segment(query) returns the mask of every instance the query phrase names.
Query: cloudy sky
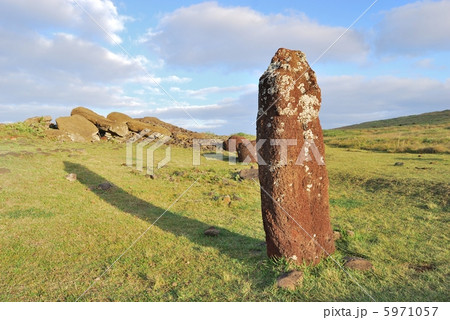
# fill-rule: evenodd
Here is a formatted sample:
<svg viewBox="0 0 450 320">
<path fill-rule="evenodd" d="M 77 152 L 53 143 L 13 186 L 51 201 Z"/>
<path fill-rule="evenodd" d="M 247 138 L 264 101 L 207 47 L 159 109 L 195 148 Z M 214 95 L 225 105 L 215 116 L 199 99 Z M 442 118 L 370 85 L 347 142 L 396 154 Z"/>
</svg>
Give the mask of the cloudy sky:
<svg viewBox="0 0 450 320">
<path fill-rule="evenodd" d="M 284 0 L 273 1 L 241 0 L 200 1 L 76 0 L 0 0 L 0 122 L 12 122 L 38 115 L 64 116 L 77 106 L 85 106 L 105 115 L 115 110 L 135 116 L 152 116 L 194 130 L 228 134 L 241 131 L 254 134 L 257 105 L 257 82 L 279 47 L 303 50 L 317 75 L 323 98 L 320 116 L 324 128 L 330 128 L 366 121 L 446 109 L 450 109 L 450 0 L 434 1 L 336 0 L 318 1 Z"/>
</svg>

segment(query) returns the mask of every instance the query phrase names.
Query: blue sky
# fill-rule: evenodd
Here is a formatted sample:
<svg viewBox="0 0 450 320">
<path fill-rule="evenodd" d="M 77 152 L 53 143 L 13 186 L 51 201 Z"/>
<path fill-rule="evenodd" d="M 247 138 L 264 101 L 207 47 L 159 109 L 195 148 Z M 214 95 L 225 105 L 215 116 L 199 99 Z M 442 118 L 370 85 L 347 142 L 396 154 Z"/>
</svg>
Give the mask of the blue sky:
<svg viewBox="0 0 450 320">
<path fill-rule="evenodd" d="M 240 132 L 254 133 L 257 108 L 257 82 L 279 46 L 304 51 L 318 78 L 323 100 L 320 116 L 323 127 L 330 128 L 366 121 L 446 109 L 450 109 L 450 18 L 450 1 L 375 1 L 352 0 L 330 1 L 192 1 L 28 0 L 0 0 L 0 122 L 12 122 L 38 115 L 64 116 L 80 104 L 104 115 L 115 110 L 138 117 L 151 116 L 197 131 L 210 131 L 221 134 Z M 350 30 L 344 32 L 372 3 L 372 6 Z M 324 51 L 345 32 L 338 42 L 318 60 Z"/>
</svg>

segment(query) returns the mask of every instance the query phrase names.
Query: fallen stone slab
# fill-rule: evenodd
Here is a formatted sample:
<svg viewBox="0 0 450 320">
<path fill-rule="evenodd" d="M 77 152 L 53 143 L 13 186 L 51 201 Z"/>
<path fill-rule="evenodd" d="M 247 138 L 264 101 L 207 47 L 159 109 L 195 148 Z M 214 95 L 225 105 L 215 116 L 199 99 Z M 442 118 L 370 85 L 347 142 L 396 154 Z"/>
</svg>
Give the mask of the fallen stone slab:
<svg viewBox="0 0 450 320">
<path fill-rule="evenodd" d="M 134 119 L 123 113 L 117 112 L 113 112 L 107 115 L 107 119 L 109 119 L 109 120 L 121 123 L 125 123 Z"/>
<path fill-rule="evenodd" d="M 98 141 L 100 140 L 98 128 L 91 122 L 85 118 L 79 115 L 75 115 L 68 117 L 62 117 L 55 119 L 58 126 L 59 133 L 64 132 L 73 142 L 83 142 Z"/>
<path fill-rule="evenodd" d="M 113 121 L 106 118 L 102 116 L 87 108 L 82 107 L 78 107 L 72 110 L 71 115 L 79 115 L 85 118 L 94 124 L 99 129 L 106 132 L 110 132 L 114 134 L 122 137 L 126 136 L 129 132 L 128 127 L 125 123 Z"/>
<path fill-rule="evenodd" d="M 143 130 L 147 130 L 151 133 L 156 133 L 154 132 L 167 136 L 171 137 L 171 132 L 168 130 L 162 127 L 148 123 L 142 122 L 138 120 L 131 120 L 127 122 L 127 123 L 129 130 L 135 132 L 142 132 Z"/>
</svg>

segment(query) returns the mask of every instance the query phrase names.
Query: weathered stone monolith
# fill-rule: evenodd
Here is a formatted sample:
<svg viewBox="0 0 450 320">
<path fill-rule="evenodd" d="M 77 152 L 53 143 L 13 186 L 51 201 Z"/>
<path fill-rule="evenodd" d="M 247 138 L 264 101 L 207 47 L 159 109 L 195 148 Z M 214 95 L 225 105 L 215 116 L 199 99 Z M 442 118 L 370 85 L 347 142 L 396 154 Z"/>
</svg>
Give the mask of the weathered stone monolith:
<svg viewBox="0 0 450 320">
<path fill-rule="evenodd" d="M 329 214 L 328 177 L 324 161 L 324 147 L 322 131 L 318 116 L 321 102 L 321 92 L 314 72 L 310 67 L 304 54 L 300 51 L 278 49 L 268 68 L 260 78 L 259 91 L 257 130 L 257 140 L 267 139 L 258 152 L 267 165 L 259 163 L 259 178 L 261 186 L 262 213 L 267 245 L 267 252 L 270 257 L 283 257 L 293 259 L 297 264 L 308 263 L 317 264 L 324 255 L 331 254 L 335 250 Z"/>
</svg>

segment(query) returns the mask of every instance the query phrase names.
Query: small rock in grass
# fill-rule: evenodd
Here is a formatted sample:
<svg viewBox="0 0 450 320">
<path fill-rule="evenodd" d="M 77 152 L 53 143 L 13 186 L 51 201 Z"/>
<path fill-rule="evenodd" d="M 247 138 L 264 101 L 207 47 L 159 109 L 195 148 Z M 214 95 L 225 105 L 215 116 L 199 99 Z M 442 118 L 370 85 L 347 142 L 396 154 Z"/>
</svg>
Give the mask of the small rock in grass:
<svg viewBox="0 0 450 320">
<path fill-rule="evenodd" d="M 241 201 L 242 199 L 242 198 L 235 194 L 233 194 L 232 199 L 232 200 L 237 201 Z"/>
<path fill-rule="evenodd" d="M 396 166 L 402 166 L 405 164 L 402 162 L 397 162 L 393 165 Z"/>
<path fill-rule="evenodd" d="M 0 168 L 0 174 L 4 174 L 11 173 L 10 169 L 6 168 Z"/>
<path fill-rule="evenodd" d="M 220 230 L 217 229 L 213 226 L 210 227 L 206 230 L 204 232 L 205 235 L 208 236 L 212 236 L 214 237 L 219 235 L 220 231 Z"/>
<path fill-rule="evenodd" d="M 114 185 L 109 182 L 104 182 L 100 184 L 97 187 L 97 189 L 106 191 L 107 190 L 111 189 L 113 186 Z"/>
<path fill-rule="evenodd" d="M 222 200 L 225 205 L 230 205 L 231 203 L 231 197 L 229 195 L 225 195 Z"/>
<path fill-rule="evenodd" d="M 293 270 L 282 274 L 277 278 L 277 286 L 280 288 L 284 288 L 289 290 L 293 290 L 297 287 L 296 286 L 300 285 L 303 280 L 303 274 L 302 272 L 297 270 Z"/>
<path fill-rule="evenodd" d="M 340 239 L 341 237 L 341 233 L 338 231 L 334 231 L 333 234 L 333 238 L 335 241 Z"/>
<path fill-rule="evenodd" d="M 184 177 L 186 174 L 186 172 L 184 171 L 175 171 L 174 170 L 173 175 L 178 176 Z"/>
<path fill-rule="evenodd" d="M 253 168 L 249 169 L 244 169 L 239 172 L 239 175 L 241 179 L 246 180 L 254 180 L 258 181 L 259 177 L 258 173 L 258 169 L 254 169 Z"/>
<path fill-rule="evenodd" d="M 75 173 L 71 173 L 69 174 L 65 177 L 68 181 L 73 182 L 77 180 L 77 175 Z"/>
<path fill-rule="evenodd" d="M 436 266 L 433 264 L 419 264 L 415 265 L 411 264 L 407 266 L 417 272 L 422 273 L 420 272 L 430 271 L 436 269 Z"/>
<path fill-rule="evenodd" d="M 350 230 L 347 230 L 347 234 L 349 237 L 353 237 L 355 235 L 354 231 Z"/>
<path fill-rule="evenodd" d="M 343 259 L 347 260 L 344 265 L 344 267 L 355 270 L 366 271 L 373 270 L 373 266 L 371 262 L 365 259 L 357 257 L 346 257 Z"/>
</svg>

